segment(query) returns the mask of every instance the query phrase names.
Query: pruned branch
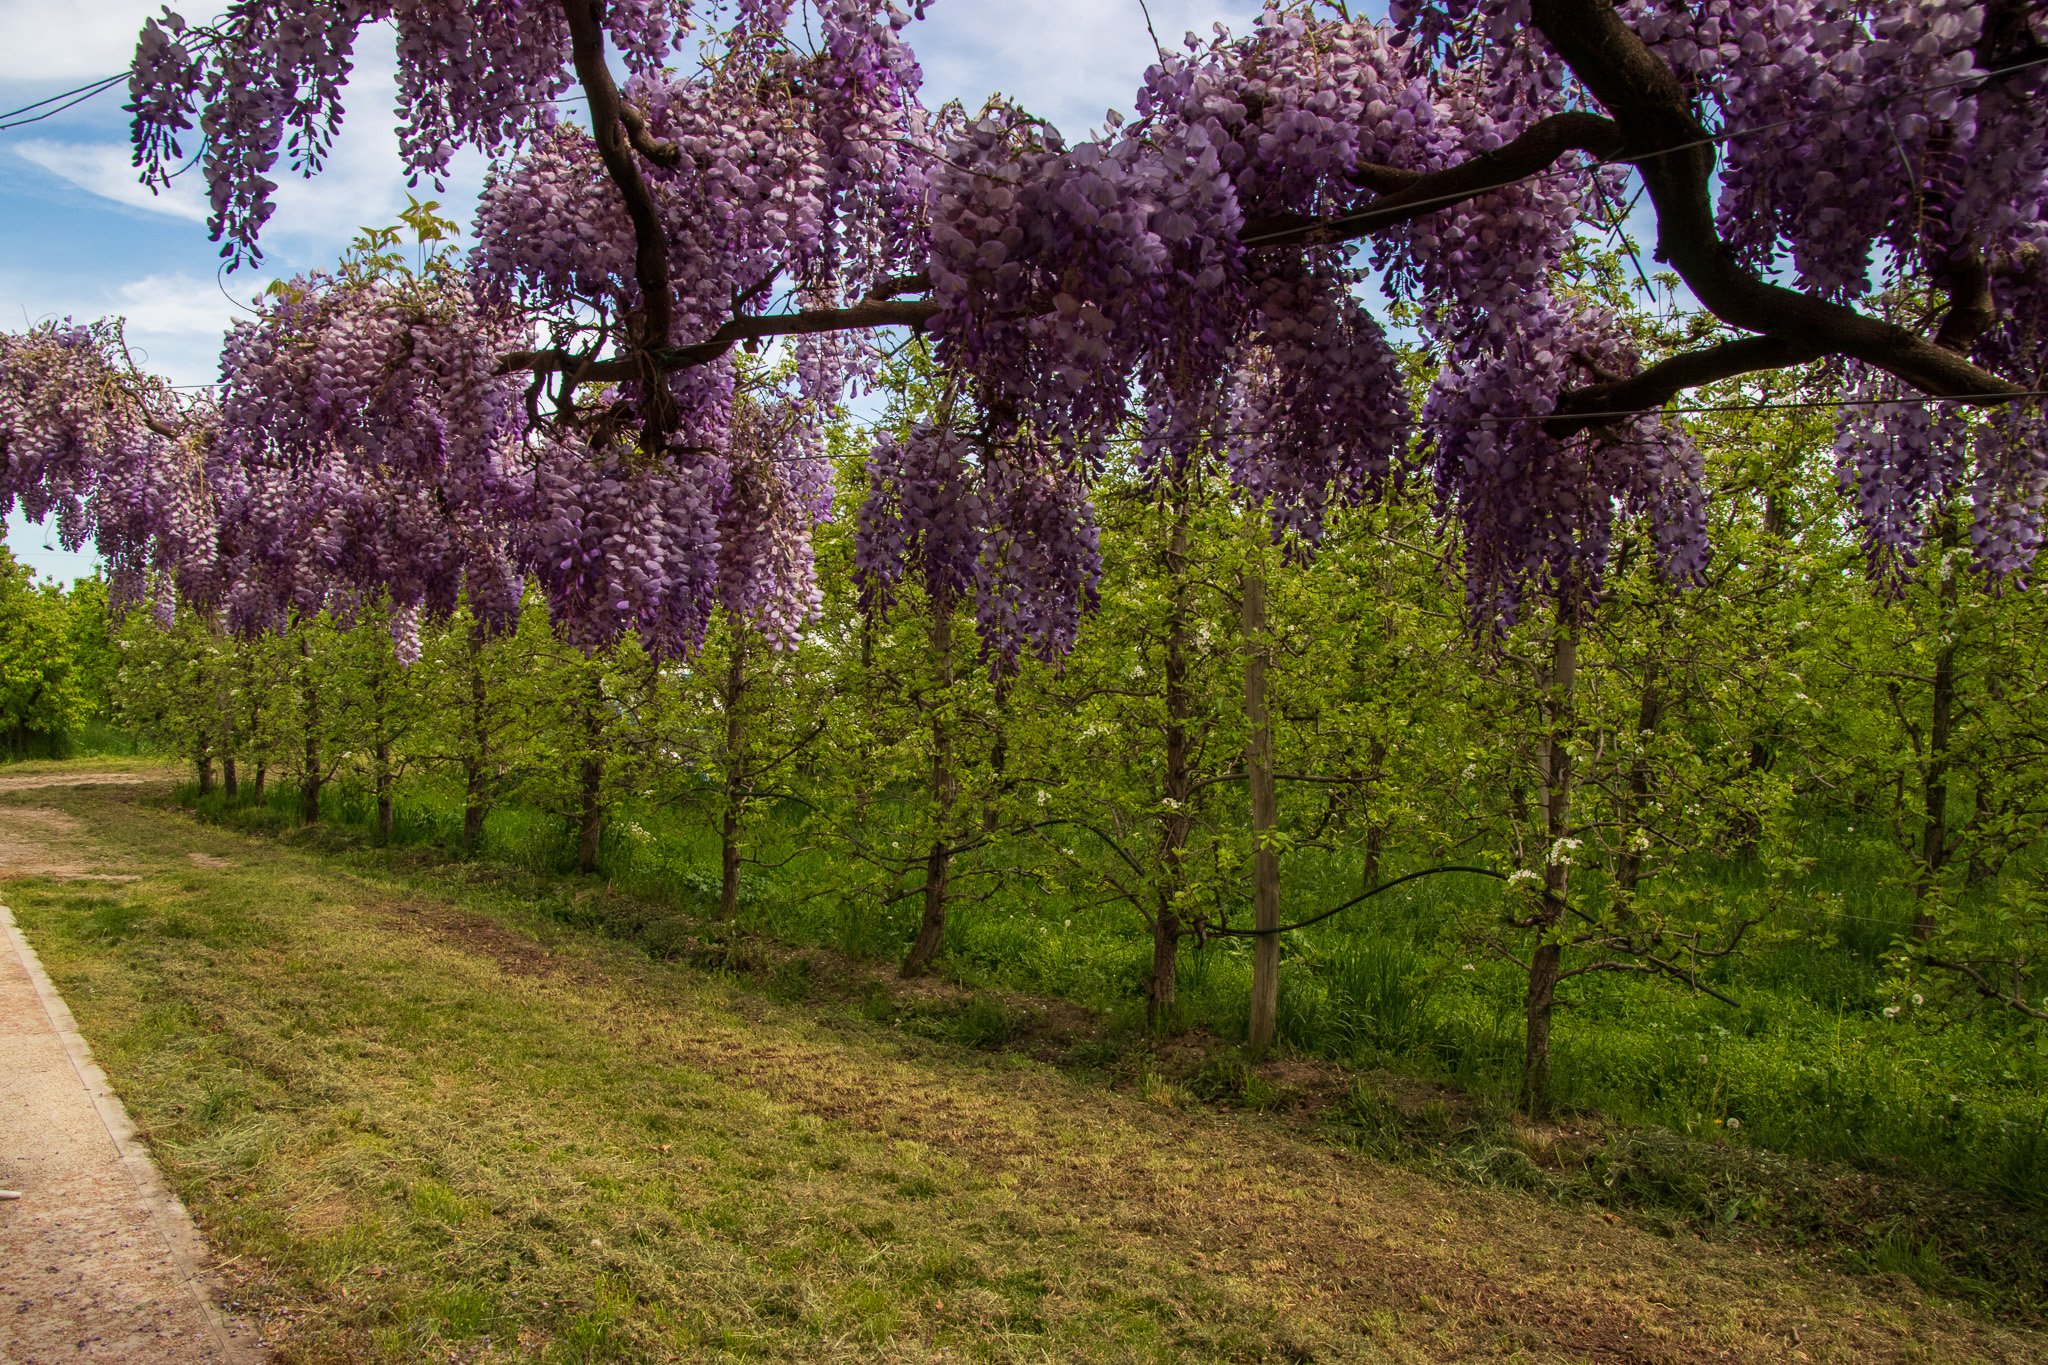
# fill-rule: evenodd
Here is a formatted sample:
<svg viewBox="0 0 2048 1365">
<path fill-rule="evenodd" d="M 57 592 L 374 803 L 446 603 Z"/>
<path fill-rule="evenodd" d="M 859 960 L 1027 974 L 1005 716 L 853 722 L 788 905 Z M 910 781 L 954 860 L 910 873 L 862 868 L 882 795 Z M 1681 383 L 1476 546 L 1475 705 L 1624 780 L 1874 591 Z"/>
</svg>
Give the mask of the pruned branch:
<svg viewBox="0 0 2048 1365">
<path fill-rule="evenodd" d="M 1980 967 L 1965 961 L 1942 959 L 1923 955 L 1917 959 L 1928 966 L 1961 976 L 1971 988 L 1986 999 L 2006 1006 L 2026 1017 L 2038 1021 L 2048 1022 L 2048 1009 L 2037 1008 L 2029 1003 L 2016 987 L 2009 991 L 2001 988 L 1992 982 Z"/>
<path fill-rule="evenodd" d="M 1544 425 L 1553 436 L 1564 437 L 1611 419 L 1617 414 L 1629 414 L 1658 408 L 1685 390 L 1758 371 L 1779 369 L 1816 360 L 1825 352 L 1771 336 L 1750 336 L 1717 344 L 1671 357 L 1628 377 L 1609 379 L 1570 391 L 1560 397 L 1555 416 Z"/>
<path fill-rule="evenodd" d="M 937 312 L 937 305 L 925 299 L 890 300 L 872 298 L 848 307 L 734 317 L 701 342 L 658 350 L 649 357 L 663 370 L 687 369 L 719 359 L 741 343 L 778 337 L 894 327 L 923 328 Z M 574 384 L 614 382 L 640 377 L 640 363 L 633 357 L 597 358 L 556 349 L 509 353 L 501 360 L 500 371 L 530 370 L 539 373 L 561 373 Z"/>
<path fill-rule="evenodd" d="M 1276 935 L 1307 927 L 1319 923 L 1399 885 L 1423 878 L 1450 873 L 1461 873 L 1479 875 L 1502 881 L 1509 881 L 1511 876 L 1496 869 L 1469 865 L 1441 865 L 1412 872 L 1382 883 L 1338 905 L 1303 920 L 1270 928 L 1242 929 L 1210 924 L 1203 920 L 1196 920 L 1195 927 L 1198 935 L 1228 937 L 1262 937 Z"/>
<path fill-rule="evenodd" d="M 1374 189 L 1398 185 L 1356 211 L 1335 218 L 1313 219 L 1290 215 L 1249 220 L 1240 239 L 1246 247 L 1296 246 L 1342 242 L 1370 235 L 1516 183 L 1548 169 L 1565 155 L 1579 151 L 1606 160 L 1620 152 L 1623 144 L 1621 129 L 1610 119 L 1583 111 L 1547 116 L 1501 147 L 1435 173 L 1413 173 L 1370 165 L 1360 167 L 1356 173 L 1361 182 Z"/>
<path fill-rule="evenodd" d="M 1738 1001 L 1700 980 L 1696 974 L 1667 961 L 1648 954 L 1643 954 L 1633 961 L 1603 960 L 1582 965 L 1559 973 L 1559 980 L 1594 972 L 1620 972 L 1644 974 L 1661 974 L 1681 982 L 1733 1008 L 1741 1008 Z"/>
</svg>

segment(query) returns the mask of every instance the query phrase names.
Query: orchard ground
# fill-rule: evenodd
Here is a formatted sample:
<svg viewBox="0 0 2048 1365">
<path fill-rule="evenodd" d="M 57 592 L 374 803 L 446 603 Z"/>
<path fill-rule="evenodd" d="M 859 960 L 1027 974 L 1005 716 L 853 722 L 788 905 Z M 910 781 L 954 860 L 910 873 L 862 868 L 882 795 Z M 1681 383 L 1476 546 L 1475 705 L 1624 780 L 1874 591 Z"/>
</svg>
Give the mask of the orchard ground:
<svg viewBox="0 0 2048 1365">
<path fill-rule="evenodd" d="M 415 850 L 370 852 L 331 834 L 276 840 L 198 823 L 132 764 L 91 769 L 17 767 L 0 799 L 0 826 L 42 871 L 9 877 L 8 899 L 173 1184 L 211 1239 L 238 1310 L 258 1320 L 283 1361 L 802 1359 L 947 1360 L 2033 1360 L 2048 1354 L 2048 1334 L 1927 1292 L 1905 1274 L 1848 1274 L 1830 1251 L 1739 1229 L 1717 1231 L 1376 1160 L 1353 1141 L 1373 1106 L 1330 1101 L 1330 1068 L 1296 1059 L 1239 1071 L 1234 1104 L 1197 1098 L 1219 1066 L 1198 1040 L 1134 1055 L 1077 1007 L 926 982 L 911 990 L 851 960 L 729 936 L 677 940 L 668 959 L 573 924 L 571 912 L 616 892 Z M 1571 1129 L 1504 1131 L 1525 1157 L 1568 1151 Z"/>
</svg>

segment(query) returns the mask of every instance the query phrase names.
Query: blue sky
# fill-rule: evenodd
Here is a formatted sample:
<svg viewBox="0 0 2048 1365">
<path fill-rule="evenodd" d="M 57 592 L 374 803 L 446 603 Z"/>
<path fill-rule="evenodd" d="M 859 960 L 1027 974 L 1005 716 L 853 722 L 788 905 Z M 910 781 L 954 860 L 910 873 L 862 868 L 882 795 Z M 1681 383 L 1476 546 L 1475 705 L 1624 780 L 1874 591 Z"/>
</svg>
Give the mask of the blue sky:
<svg viewBox="0 0 2048 1365">
<path fill-rule="evenodd" d="M 0 325 L 12 330 L 44 317 L 124 315 L 139 355 L 181 384 L 211 381 L 221 332 L 235 311 L 273 277 L 329 264 L 361 225 L 393 221 L 407 194 L 392 129 L 392 53 L 371 34 L 361 47 L 344 130 L 330 168 L 310 183 L 287 183 L 263 239 L 268 257 L 261 268 L 224 276 L 205 228 L 204 188 L 195 174 L 166 195 L 153 196 L 133 179 L 120 88 L 64 114 L 0 135 Z M 972 106 L 999 89 L 1073 134 L 1098 123 L 1109 107 L 1125 110 L 1154 51 L 1139 0 L 937 0 L 912 31 L 933 105 L 956 96 Z M 140 25 L 164 0 L 0 0 L 0 109 L 15 108 L 127 68 Z M 1153 23 L 1167 44 L 1221 20 L 1239 29 L 1258 12 L 1257 0 L 1148 0 Z M 92 570 L 92 555 L 62 553 L 53 536 L 15 516 L 7 523 L 7 546 L 43 574 L 66 579 Z M 450 215 L 466 222 L 482 164 L 470 157 L 441 197 Z M 218 11 L 215 0 L 198 0 L 182 10 L 195 21 Z"/>
</svg>

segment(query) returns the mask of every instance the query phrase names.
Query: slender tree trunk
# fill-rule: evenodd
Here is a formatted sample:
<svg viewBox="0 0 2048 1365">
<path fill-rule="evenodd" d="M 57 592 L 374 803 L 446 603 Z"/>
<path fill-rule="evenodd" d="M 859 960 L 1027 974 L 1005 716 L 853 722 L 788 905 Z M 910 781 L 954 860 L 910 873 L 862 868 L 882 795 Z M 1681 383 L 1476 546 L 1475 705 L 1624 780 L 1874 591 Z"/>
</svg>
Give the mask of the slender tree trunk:
<svg viewBox="0 0 2048 1365">
<path fill-rule="evenodd" d="M 393 767 L 391 759 L 391 745 L 388 739 L 380 736 L 373 748 L 373 780 L 375 803 L 375 823 L 372 842 L 378 847 L 388 846 L 392 840 L 394 821 L 393 784 Z"/>
<path fill-rule="evenodd" d="M 750 679 L 747 675 L 748 633 L 744 622 L 735 616 L 731 621 L 731 644 L 727 674 L 722 694 L 725 717 L 724 747 L 722 756 L 723 796 L 720 824 L 721 880 L 718 917 L 729 921 L 736 914 L 741 862 L 739 835 L 750 782 L 747 764 L 744 708 Z"/>
<path fill-rule="evenodd" d="M 235 723 L 236 718 L 232 694 L 227 672 L 224 668 L 217 676 L 216 698 L 215 702 L 219 723 L 218 752 L 220 761 L 223 796 L 232 804 L 238 794 L 238 777 L 236 769 L 236 755 L 240 744 Z"/>
<path fill-rule="evenodd" d="M 243 686 L 247 706 L 246 719 L 243 731 L 254 764 L 253 783 L 255 797 L 260 802 L 264 797 L 267 785 L 267 742 L 261 730 L 263 693 L 259 687 L 253 649 L 245 645 L 241 647 L 243 666 Z"/>
<path fill-rule="evenodd" d="M 321 797 L 324 778 L 321 738 L 322 714 L 321 697 L 308 635 L 302 632 L 300 639 L 300 684 L 302 704 L 303 736 L 301 778 L 301 816 L 304 824 L 317 824 L 321 817 Z"/>
<path fill-rule="evenodd" d="M 926 973 L 942 947 L 946 921 L 950 856 L 951 817 L 958 794 L 958 780 L 953 765 L 953 727 L 950 711 L 953 701 L 952 617 L 954 604 L 949 600 L 932 601 L 929 641 L 935 672 L 935 689 L 930 711 L 932 749 L 930 783 L 934 814 L 933 838 L 926 857 L 922 920 L 918 933 L 901 970 L 906 979 Z"/>
<path fill-rule="evenodd" d="M 214 756 L 210 746 L 203 738 L 197 746 L 194 753 L 194 761 L 199 793 L 202 797 L 210 795 L 214 791 L 215 781 Z"/>
<path fill-rule="evenodd" d="M 993 722 L 994 726 L 990 749 L 990 781 L 983 809 L 982 830 L 984 834 L 993 833 L 1000 824 L 1003 798 L 1008 788 L 1007 766 L 1010 713 L 1009 706 L 1009 680 L 1007 676 L 998 680 L 994 688 Z"/>
<path fill-rule="evenodd" d="M 598 664 L 592 660 L 588 687 L 582 708 L 584 755 L 581 761 L 577 864 L 578 873 L 589 874 L 597 872 L 605 812 L 603 785 L 606 766 L 603 680 Z"/>
<path fill-rule="evenodd" d="M 1185 876 L 1184 857 L 1192 829 L 1194 783 L 1191 726 L 1197 704 L 1189 678 L 1192 644 L 1190 586 L 1187 573 L 1192 510 L 1190 480 L 1185 476 L 1176 486 L 1176 513 L 1164 563 L 1172 591 L 1163 640 L 1164 765 L 1159 850 L 1160 877 L 1153 914 L 1153 960 L 1147 995 L 1147 1022 L 1156 1030 L 1170 1026 L 1177 999 L 1178 944 L 1185 930 L 1179 907 Z"/>
<path fill-rule="evenodd" d="M 1751 736 L 1746 757 L 1746 772 L 1753 777 L 1768 772 L 1776 760 L 1772 729 L 1767 727 L 1764 732 Z M 1736 813 L 1735 824 L 1739 832 L 1738 851 L 1742 857 L 1752 859 L 1757 856 L 1763 831 L 1763 824 L 1759 813 L 1750 808 Z"/>
<path fill-rule="evenodd" d="M 1523 1095 L 1525 1108 L 1532 1118 L 1547 1115 L 1551 1100 L 1551 1033 L 1556 990 L 1562 971 L 1562 947 L 1553 936 L 1569 890 L 1570 852 L 1565 842 L 1572 837 L 1573 772 L 1570 742 L 1574 726 L 1574 692 L 1577 668 L 1577 631 L 1560 604 L 1545 704 L 1546 730 L 1542 761 L 1545 846 L 1542 885 L 1545 894 L 1537 915 L 1540 938 L 1532 957 L 1527 1001 Z"/>
<path fill-rule="evenodd" d="M 1361 890 L 1369 890 L 1379 884 L 1387 823 L 1379 813 L 1368 811 L 1365 832 L 1364 855 L 1361 873 Z M 1369 743 L 1367 756 L 1368 762 L 1364 785 L 1376 800 L 1380 794 L 1386 779 L 1385 766 L 1388 751 L 1384 740 L 1376 735 Z"/>
<path fill-rule="evenodd" d="M 1246 573 L 1242 587 L 1242 633 L 1245 647 L 1244 708 L 1248 729 L 1246 762 L 1254 843 L 1253 878 L 1254 928 L 1262 932 L 1255 938 L 1248 1046 L 1254 1054 L 1265 1052 L 1276 1038 L 1280 956 L 1280 892 L 1278 851 L 1273 842 L 1278 830 L 1273 730 L 1267 700 L 1268 678 L 1271 657 L 1266 612 L 1266 579 L 1262 563 L 1255 563 Z"/>
<path fill-rule="evenodd" d="M 374 846 L 385 847 L 391 842 L 393 824 L 391 740 L 391 682 L 381 645 L 371 672 L 372 714 L 372 777 L 375 805 Z"/>
<path fill-rule="evenodd" d="M 484 667 L 484 626 L 480 619 L 473 619 L 468 633 L 466 659 L 468 689 L 466 724 L 468 732 L 463 758 L 465 801 L 460 851 L 463 857 L 473 856 L 479 849 L 490 802 L 489 766 L 491 755 L 488 684 Z"/>
<path fill-rule="evenodd" d="M 1637 753 L 1631 763 L 1628 782 L 1629 803 L 1621 850 L 1616 861 L 1615 880 L 1618 891 L 1631 895 L 1637 890 L 1642 874 L 1642 850 L 1637 843 L 1637 823 L 1648 806 L 1652 787 L 1652 771 L 1648 749 L 1661 723 L 1666 703 L 1660 683 L 1657 661 L 1646 660 L 1637 721 Z"/>
<path fill-rule="evenodd" d="M 1923 814 L 1915 889 L 1918 901 L 1913 923 L 1914 937 L 1922 942 L 1932 937 L 1936 924 L 1932 908 L 1942 889 L 1950 852 L 1949 796 L 1957 693 L 1957 645 L 1955 623 L 1958 594 L 1957 576 L 1947 554 L 1957 540 L 1953 518 L 1945 508 L 1942 517 L 1939 606 L 1940 643 L 1934 657 L 1927 745 L 1921 792 Z"/>
<path fill-rule="evenodd" d="M 598 868 L 604 818 L 602 794 L 605 760 L 603 754 L 591 753 L 582 758 L 580 793 L 581 800 L 578 836 L 577 871 L 583 874 L 595 873 Z"/>
</svg>

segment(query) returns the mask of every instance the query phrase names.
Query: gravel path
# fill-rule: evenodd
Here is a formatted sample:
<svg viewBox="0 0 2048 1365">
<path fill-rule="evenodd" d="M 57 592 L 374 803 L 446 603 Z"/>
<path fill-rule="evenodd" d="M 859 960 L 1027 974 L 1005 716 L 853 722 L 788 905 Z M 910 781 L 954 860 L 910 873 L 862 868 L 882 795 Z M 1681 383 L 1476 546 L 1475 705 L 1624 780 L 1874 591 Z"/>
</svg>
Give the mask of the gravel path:
<svg viewBox="0 0 2048 1365">
<path fill-rule="evenodd" d="M 135 1131 L 6 907 L 0 904 L 0 1190 L 19 1192 L 20 1199 L 0 1199 L 0 1361 L 10 1365 L 62 1365 L 67 1362 L 131 1362 L 135 1365 L 249 1365 L 262 1358 L 247 1332 L 239 1332 L 215 1310 L 211 1283 L 200 1268 L 212 1259 L 182 1206 L 168 1193 Z M 34 811 L 0 807 L 0 847 L 17 854 L 56 831 Z M 11 858 L 16 873 L 24 860 L 63 868 L 66 858 L 52 850 L 38 860 Z"/>
</svg>

